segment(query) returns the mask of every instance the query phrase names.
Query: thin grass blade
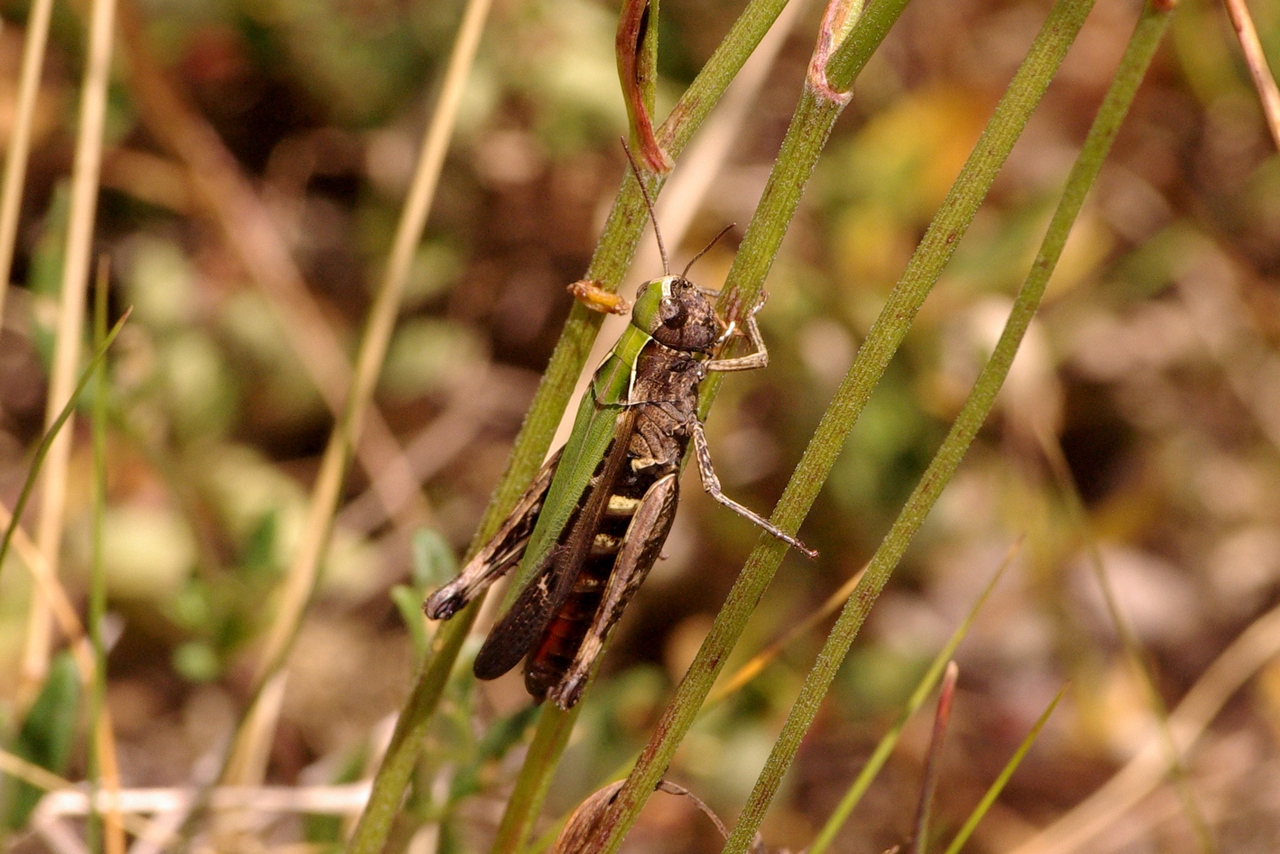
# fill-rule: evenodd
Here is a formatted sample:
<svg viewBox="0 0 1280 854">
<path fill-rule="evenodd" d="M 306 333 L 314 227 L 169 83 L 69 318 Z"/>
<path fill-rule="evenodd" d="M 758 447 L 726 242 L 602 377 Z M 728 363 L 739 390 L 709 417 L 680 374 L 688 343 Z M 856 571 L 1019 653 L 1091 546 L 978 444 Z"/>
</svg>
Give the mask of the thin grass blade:
<svg viewBox="0 0 1280 854">
<path fill-rule="evenodd" d="M 1019 539 L 1010 547 L 1001 563 L 971 607 L 967 615 L 935 657 L 912 693 L 894 725 L 880 740 L 870 757 L 808 850 L 808 854 L 824 854 L 893 751 L 906 724 L 930 695 L 962 641 L 974 623 L 978 614 L 1022 545 L 1023 540 Z"/>
<path fill-rule="evenodd" d="M 12 537 L 33 490 L 45 457 L 61 429 L 74 412 L 80 396 L 102 362 L 111 344 L 128 319 L 132 309 L 127 309 L 109 332 L 83 372 L 67 402 L 43 437 L 37 449 L 27 476 L 13 509 L 12 516 L 0 543 L 0 570 L 3 566 Z"/>
<path fill-rule="evenodd" d="M 1064 695 L 1067 687 L 1064 685 L 1038 719 L 1036 723 L 990 787 L 946 850 L 945 854 L 957 854 L 1001 792 L 1046 723 L 1048 719 Z"/>
</svg>

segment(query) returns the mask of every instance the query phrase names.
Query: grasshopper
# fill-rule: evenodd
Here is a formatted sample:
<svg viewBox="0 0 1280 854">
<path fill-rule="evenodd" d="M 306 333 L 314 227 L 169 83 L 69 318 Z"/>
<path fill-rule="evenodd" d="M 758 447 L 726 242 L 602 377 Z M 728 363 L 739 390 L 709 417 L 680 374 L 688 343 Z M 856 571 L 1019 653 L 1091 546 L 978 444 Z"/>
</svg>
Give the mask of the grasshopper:
<svg viewBox="0 0 1280 854">
<path fill-rule="evenodd" d="M 496 679 L 525 658 L 525 688 L 538 702 L 547 698 L 566 711 L 577 703 L 613 626 L 654 563 L 671 528 L 677 506 L 679 468 L 691 440 L 704 489 L 714 499 L 813 559 L 817 553 L 723 493 L 712 464 L 703 425 L 697 417 L 699 385 L 711 371 L 742 371 L 765 367 L 769 357 L 755 318 L 763 299 L 747 313 L 743 325 L 752 353 L 734 358 L 716 358 L 724 343 L 737 332 L 737 321 L 725 322 L 715 312 L 711 294 L 687 279 L 688 269 L 707 249 L 699 253 L 680 275 L 671 275 L 651 202 L 640 181 L 663 261 L 664 276 L 640 287 L 628 325 L 594 375 L 566 444 L 548 459 L 497 532 L 452 581 L 427 598 L 423 608 L 430 619 L 447 619 L 516 565 L 529 580 L 485 640 L 473 664 L 479 679 Z"/>
</svg>

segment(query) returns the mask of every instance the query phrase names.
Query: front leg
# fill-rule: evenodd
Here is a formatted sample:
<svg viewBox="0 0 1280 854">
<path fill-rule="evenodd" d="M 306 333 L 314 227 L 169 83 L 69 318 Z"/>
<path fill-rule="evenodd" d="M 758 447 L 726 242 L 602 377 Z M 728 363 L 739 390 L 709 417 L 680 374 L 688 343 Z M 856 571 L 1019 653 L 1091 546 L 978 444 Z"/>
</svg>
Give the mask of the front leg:
<svg viewBox="0 0 1280 854">
<path fill-rule="evenodd" d="M 801 541 L 778 528 L 770 522 L 744 506 L 732 500 L 723 493 L 720 482 L 713 468 L 708 445 L 702 424 L 693 418 L 690 430 L 694 444 L 699 472 L 705 491 L 718 502 L 754 523 L 762 529 L 800 551 L 811 559 L 817 559 L 818 552 L 808 547 Z"/>
<path fill-rule="evenodd" d="M 744 323 L 746 339 L 753 351 L 744 356 L 725 359 L 713 359 L 703 363 L 703 368 L 707 370 L 727 372 L 759 369 L 768 366 L 768 352 L 756 320 L 756 315 L 763 306 L 767 298 L 767 294 L 763 294 L 757 303 L 748 314 Z M 732 333 L 732 324 L 726 336 Z"/>
<path fill-rule="evenodd" d="M 547 694 L 559 708 L 567 710 L 577 703 L 610 632 L 636 590 L 644 580 L 658 555 L 671 527 L 678 499 L 677 472 L 662 477 L 649 487 L 637 508 L 628 527 L 598 608 L 569 669 L 558 683 Z"/>
</svg>

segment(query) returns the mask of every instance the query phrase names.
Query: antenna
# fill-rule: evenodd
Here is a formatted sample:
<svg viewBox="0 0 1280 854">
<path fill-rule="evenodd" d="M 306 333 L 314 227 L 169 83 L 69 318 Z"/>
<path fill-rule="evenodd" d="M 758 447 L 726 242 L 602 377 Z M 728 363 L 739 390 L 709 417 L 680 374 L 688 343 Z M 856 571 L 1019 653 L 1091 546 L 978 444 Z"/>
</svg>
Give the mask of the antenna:
<svg viewBox="0 0 1280 854">
<path fill-rule="evenodd" d="M 734 227 L 735 223 L 730 223 L 723 228 L 711 240 L 707 245 L 692 258 L 684 269 L 681 274 L 681 278 L 687 278 L 687 275 L 693 264 L 706 254 L 718 241 Z"/>
<path fill-rule="evenodd" d="M 622 145 L 647 207 L 654 231 L 663 264 L 664 276 L 670 275 L 668 258 L 659 228 L 653 203 L 648 193 L 635 160 L 624 138 Z"/>
</svg>

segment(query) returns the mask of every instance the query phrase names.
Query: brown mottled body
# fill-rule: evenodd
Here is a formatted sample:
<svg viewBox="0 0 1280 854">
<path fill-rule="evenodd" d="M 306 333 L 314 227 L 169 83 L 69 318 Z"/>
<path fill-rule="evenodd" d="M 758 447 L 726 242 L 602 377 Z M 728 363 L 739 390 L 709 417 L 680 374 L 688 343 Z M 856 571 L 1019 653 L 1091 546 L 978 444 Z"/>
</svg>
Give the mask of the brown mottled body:
<svg viewBox="0 0 1280 854">
<path fill-rule="evenodd" d="M 541 699 L 564 680 L 595 619 L 624 543 L 639 533 L 645 543 L 614 618 L 599 628 L 607 635 L 627 601 L 647 574 L 670 530 L 678 497 L 678 468 L 690 438 L 688 423 L 697 416 L 697 384 L 705 375 L 700 362 L 687 353 L 650 341 L 638 360 L 636 378 L 632 392 L 632 429 L 616 479 L 610 484 L 600 482 L 607 460 L 602 462 L 591 482 L 590 491 L 607 489 L 608 499 L 603 504 L 589 553 L 567 598 L 538 640 L 525 664 L 525 685 L 530 694 Z M 635 515 L 656 485 L 663 491 L 656 518 L 643 517 L 638 527 Z M 566 551 L 575 526 L 570 524 L 558 547 Z M 590 503 L 590 492 L 583 501 Z"/>
</svg>

